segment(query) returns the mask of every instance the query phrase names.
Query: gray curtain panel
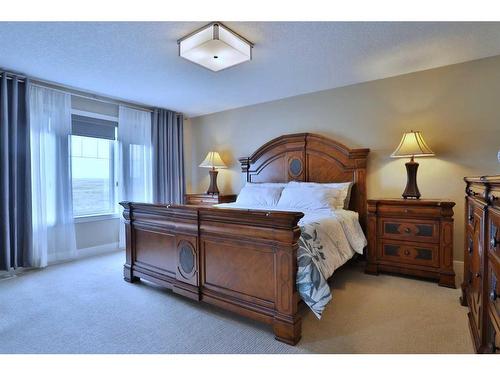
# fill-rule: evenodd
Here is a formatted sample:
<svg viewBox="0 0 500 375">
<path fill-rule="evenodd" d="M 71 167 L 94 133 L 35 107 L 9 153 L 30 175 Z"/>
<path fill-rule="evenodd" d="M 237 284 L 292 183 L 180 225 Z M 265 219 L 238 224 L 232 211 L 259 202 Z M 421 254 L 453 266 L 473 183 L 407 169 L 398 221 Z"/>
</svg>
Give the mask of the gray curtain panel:
<svg viewBox="0 0 500 375">
<path fill-rule="evenodd" d="M 31 230 L 31 195 L 30 172 L 30 151 L 27 83 L 15 75 L 0 71 L 1 76 L 0 81 L 0 271 L 11 271 L 17 268 L 30 266 Z"/>
<path fill-rule="evenodd" d="M 152 118 L 152 140 L 153 162 L 153 201 L 156 203 L 175 203 L 180 204 L 184 202 L 185 186 L 184 163 L 183 132 L 183 115 L 164 109 L 155 109 Z"/>
</svg>

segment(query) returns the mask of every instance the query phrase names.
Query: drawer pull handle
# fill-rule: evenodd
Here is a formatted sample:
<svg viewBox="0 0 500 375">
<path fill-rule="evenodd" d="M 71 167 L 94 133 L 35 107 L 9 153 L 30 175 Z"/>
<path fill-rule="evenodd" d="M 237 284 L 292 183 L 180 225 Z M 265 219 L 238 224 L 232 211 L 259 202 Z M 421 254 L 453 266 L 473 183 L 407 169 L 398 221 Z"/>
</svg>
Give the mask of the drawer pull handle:
<svg viewBox="0 0 500 375">
<path fill-rule="evenodd" d="M 410 255 L 410 251 L 406 249 L 405 251 L 404 249 L 404 254 L 405 256 L 409 256 Z"/>
<path fill-rule="evenodd" d="M 404 232 L 406 233 L 410 233 L 411 232 L 410 228 L 405 228 Z"/>
<path fill-rule="evenodd" d="M 499 242 L 497 238 L 496 237 L 492 237 L 490 242 L 491 248 L 496 248 L 498 246 Z"/>
<path fill-rule="evenodd" d="M 481 276 L 481 274 L 479 273 L 475 273 L 475 275 L 473 275 L 477 278 L 480 278 Z"/>
<path fill-rule="evenodd" d="M 498 296 L 496 292 L 496 290 L 493 290 L 491 291 L 489 296 L 491 301 L 493 302 L 496 301 L 496 300 Z"/>
<path fill-rule="evenodd" d="M 474 217 L 471 213 L 468 218 L 469 222 L 472 222 L 474 218 Z"/>
</svg>

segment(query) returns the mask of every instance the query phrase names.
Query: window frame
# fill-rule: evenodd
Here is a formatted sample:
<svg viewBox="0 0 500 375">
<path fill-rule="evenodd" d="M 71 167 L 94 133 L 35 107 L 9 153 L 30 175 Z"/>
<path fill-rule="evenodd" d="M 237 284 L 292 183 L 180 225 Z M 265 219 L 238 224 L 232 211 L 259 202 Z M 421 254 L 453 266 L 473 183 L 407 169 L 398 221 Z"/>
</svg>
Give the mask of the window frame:
<svg viewBox="0 0 500 375">
<path fill-rule="evenodd" d="M 115 129 L 115 140 L 110 143 L 110 151 L 109 165 L 111 178 L 110 179 L 110 188 L 111 196 L 110 201 L 112 204 L 113 212 L 107 213 L 99 213 L 84 215 L 75 215 L 73 208 L 73 219 L 75 223 L 80 223 L 113 219 L 119 218 L 119 213 L 117 209 L 118 186 L 117 163 L 117 126 Z M 91 118 L 106 120 L 118 123 L 118 117 L 106 115 L 80 110 L 72 109 L 71 114 L 83 116 Z M 70 158 L 72 158 L 72 153 L 70 153 Z M 70 137 L 74 135 L 72 132 Z"/>
</svg>

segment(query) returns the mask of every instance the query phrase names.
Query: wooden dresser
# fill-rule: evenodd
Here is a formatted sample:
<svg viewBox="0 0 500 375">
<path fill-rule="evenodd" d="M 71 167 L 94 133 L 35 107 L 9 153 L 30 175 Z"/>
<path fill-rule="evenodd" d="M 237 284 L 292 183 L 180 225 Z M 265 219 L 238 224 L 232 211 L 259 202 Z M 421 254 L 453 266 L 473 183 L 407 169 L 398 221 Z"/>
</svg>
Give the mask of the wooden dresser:
<svg viewBox="0 0 500 375">
<path fill-rule="evenodd" d="M 461 286 L 462 290 L 461 305 L 469 307 L 468 318 L 470 331 L 472 336 L 476 352 L 481 353 L 500 353 L 500 287 L 499 283 L 500 273 L 500 176 L 477 177 L 465 178 L 466 185 L 464 247 L 464 279 Z"/>
<path fill-rule="evenodd" d="M 226 203 L 230 203 L 236 201 L 237 195 L 205 194 L 185 194 L 185 204 L 189 205 L 204 206 L 211 206 L 215 204 Z"/>
<path fill-rule="evenodd" d="M 455 288 L 455 274 L 453 270 L 453 212 L 454 202 L 438 200 L 380 199 L 378 200 L 368 200 L 368 251 L 366 273 L 376 274 L 380 271 L 430 278 L 438 280 L 440 286 Z"/>
</svg>

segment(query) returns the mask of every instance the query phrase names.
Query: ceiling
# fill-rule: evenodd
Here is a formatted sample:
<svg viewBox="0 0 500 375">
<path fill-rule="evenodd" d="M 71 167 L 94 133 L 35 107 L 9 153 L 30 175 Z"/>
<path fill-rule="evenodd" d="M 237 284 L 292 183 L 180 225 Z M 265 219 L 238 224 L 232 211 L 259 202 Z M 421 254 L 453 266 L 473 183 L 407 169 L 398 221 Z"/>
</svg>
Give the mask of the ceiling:
<svg viewBox="0 0 500 375">
<path fill-rule="evenodd" d="M 326 89 L 348 85 L 500 54 L 500 23 L 358 22 L 225 22 L 225 24 L 255 44 L 252 61 L 215 73 L 178 57 L 176 40 L 206 23 L 200 22 L 56 22 L 13 23 L 0 21 L 0 67 L 18 71 L 42 79 L 114 97 L 154 106 L 158 106 L 182 112 L 191 117 Z"/>
</svg>

